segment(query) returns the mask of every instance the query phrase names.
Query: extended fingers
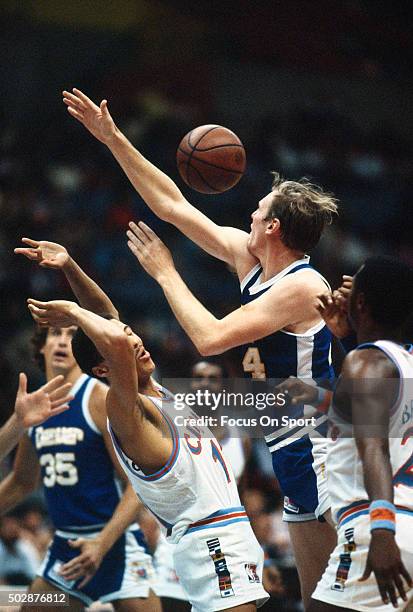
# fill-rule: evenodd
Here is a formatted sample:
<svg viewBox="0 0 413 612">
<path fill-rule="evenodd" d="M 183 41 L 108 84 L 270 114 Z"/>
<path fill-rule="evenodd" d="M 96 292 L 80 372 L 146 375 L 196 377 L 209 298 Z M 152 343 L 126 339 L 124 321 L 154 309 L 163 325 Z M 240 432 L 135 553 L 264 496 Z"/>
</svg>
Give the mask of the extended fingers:
<svg viewBox="0 0 413 612">
<path fill-rule="evenodd" d="M 38 250 L 35 248 L 19 247 L 14 249 L 14 253 L 17 254 L 21 254 L 25 256 L 29 259 L 33 260 L 37 259 L 38 255 Z"/>
<path fill-rule="evenodd" d="M 154 240 L 155 239 L 159 239 L 159 238 L 153 230 L 143 222 L 139 220 L 138 226 L 144 233 L 150 241 Z"/>
<path fill-rule="evenodd" d="M 49 306 L 49 302 L 45 302 L 37 300 L 33 298 L 28 298 L 27 301 L 28 304 L 33 306 L 39 309 L 46 310 Z"/>
<path fill-rule="evenodd" d="M 138 233 L 139 232 L 140 232 L 139 228 L 137 228 L 137 232 L 135 233 L 128 229 L 126 233 L 129 240 L 133 244 L 138 247 L 142 246 L 145 244 Z"/>
<path fill-rule="evenodd" d="M 42 391 L 50 394 L 60 387 L 64 379 L 64 375 L 58 375 L 52 379 L 44 385 L 41 388 Z"/>
</svg>

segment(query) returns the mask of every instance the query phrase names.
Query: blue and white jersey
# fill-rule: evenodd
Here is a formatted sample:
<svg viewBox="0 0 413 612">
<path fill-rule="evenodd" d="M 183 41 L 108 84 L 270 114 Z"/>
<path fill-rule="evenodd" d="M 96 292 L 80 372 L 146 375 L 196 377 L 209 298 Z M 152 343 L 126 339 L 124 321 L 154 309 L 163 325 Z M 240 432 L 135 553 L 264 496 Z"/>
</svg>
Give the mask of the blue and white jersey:
<svg viewBox="0 0 413 612">
<path fill-rule="evenodd" d="M 323 320 L 304 333 L 298 334 L 287 331 L 283 329 L 245 346 L 245 352 L 243 360 L 243 366 L 246 376 L 250 376 L 254 379 L 284 379 L 290 376 L 319 379 L 332 379 L 334 374 L 331 362 L 331 345 L 332 335 Z M 241 284 L 241 303 L 245 305 L 262 295 L 288 274 L 298 274 L 304 271 L 311 270 L 322 279 L 328 289 L 330 288 L 326 280 L 309 263 L 310 257 L 306 256 L 291 264 L 279 273 L 265 282 L 261 282 L 262 268 L 258 263 L 243 280 Z M 308 427 L 303 428 L 301 433 L 287 428 L 278 428 L 275 434 L 273 428 L 263 428 L 267 443 L 271 451 L 276 450 L 281 446 L 310 432 Z M 304 413 L 304 406 L 299 406 L 288 410 L 288 415 L 292 417 L 302 417 Z M 317 426 L 327 420 L 323 414 L 317 421 Z M 294 437 L 288 440 L 290 436 Z"/>
<path fill-rule="evenodd" d="M 68 410 L 49 419 L 44 424 L 29 429 L 29 435 L 38 455 L 49 514 L 56 529 L 75 532 L 80 534 L 100 530 L 112 516 L 121 496 L 120 488 L 116 478 L 114 467 L 105 445 L 102 435 L 92 419 L 89 409 L 89 398 L 97 380 L 82 373 L 71 390 L 74 397 Z"/>
</svg>

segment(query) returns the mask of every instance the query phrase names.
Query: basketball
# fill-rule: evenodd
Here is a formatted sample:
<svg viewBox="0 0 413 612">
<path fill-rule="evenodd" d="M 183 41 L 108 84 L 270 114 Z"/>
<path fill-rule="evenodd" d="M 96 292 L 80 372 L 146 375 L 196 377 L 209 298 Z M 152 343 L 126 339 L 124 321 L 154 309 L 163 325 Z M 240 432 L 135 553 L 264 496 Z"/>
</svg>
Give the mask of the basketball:
<svg viewBox="0 0 413 612">
<path fill-rule="evenodd" d="M 177 164 L 179 172 L 184 182 L 193 189 L 201 193 L 210 194 L 221 193 L 228 190 L 237 184 L 243 175 L 246 167 L 246 159 L 245 150 L 242 143 L 235 133 L 224 127 L 216 125 L 203 125 L 192 130 L 181 140 L 177 152 Z"/>
</svg>

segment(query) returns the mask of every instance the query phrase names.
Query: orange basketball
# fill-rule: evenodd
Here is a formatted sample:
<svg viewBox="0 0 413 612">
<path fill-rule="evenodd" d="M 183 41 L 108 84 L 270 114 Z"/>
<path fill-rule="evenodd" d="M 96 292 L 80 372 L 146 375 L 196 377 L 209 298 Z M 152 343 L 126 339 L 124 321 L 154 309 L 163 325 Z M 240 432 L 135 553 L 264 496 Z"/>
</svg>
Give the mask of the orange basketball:
<svg viewBox="0 0 413 612">
<path fill-rule="evenodd" d="M 199 192 L 207 194 L 214 194 L 223 192 L 235 186 L 244 174 L 246 166 L 246 154 L 242 143 L 235 133 L 224 127 L 216 125 L 203 125 L 192 130 L 184 136 L 177 150 L 177 164 L 180 175 L 188 186 Z"/>
</svg>

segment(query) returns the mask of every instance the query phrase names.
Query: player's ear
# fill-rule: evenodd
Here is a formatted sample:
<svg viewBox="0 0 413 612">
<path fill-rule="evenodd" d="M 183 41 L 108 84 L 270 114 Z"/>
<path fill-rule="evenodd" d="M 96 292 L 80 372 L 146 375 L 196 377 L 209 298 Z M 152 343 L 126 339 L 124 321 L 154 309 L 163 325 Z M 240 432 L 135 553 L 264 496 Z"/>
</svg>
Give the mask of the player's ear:
<svg viewBox="0 0 413 612">
<path fill-rule="evenodd" d="M 107 365 L 103 362 L 98 365 L 99 366 L 94 366 L 92 369 L 92 374 L 98 378 L 106 378 L 109 372 L 109 369 Z"/>
<path fill-rule="evenodd" d="M 280 229 L 280 222 L 278 218 L 272 218 L 274 219 L 269 219 L 267 222 L 265 233 L 268 235 L 275 235 Z"/>
</svg>

